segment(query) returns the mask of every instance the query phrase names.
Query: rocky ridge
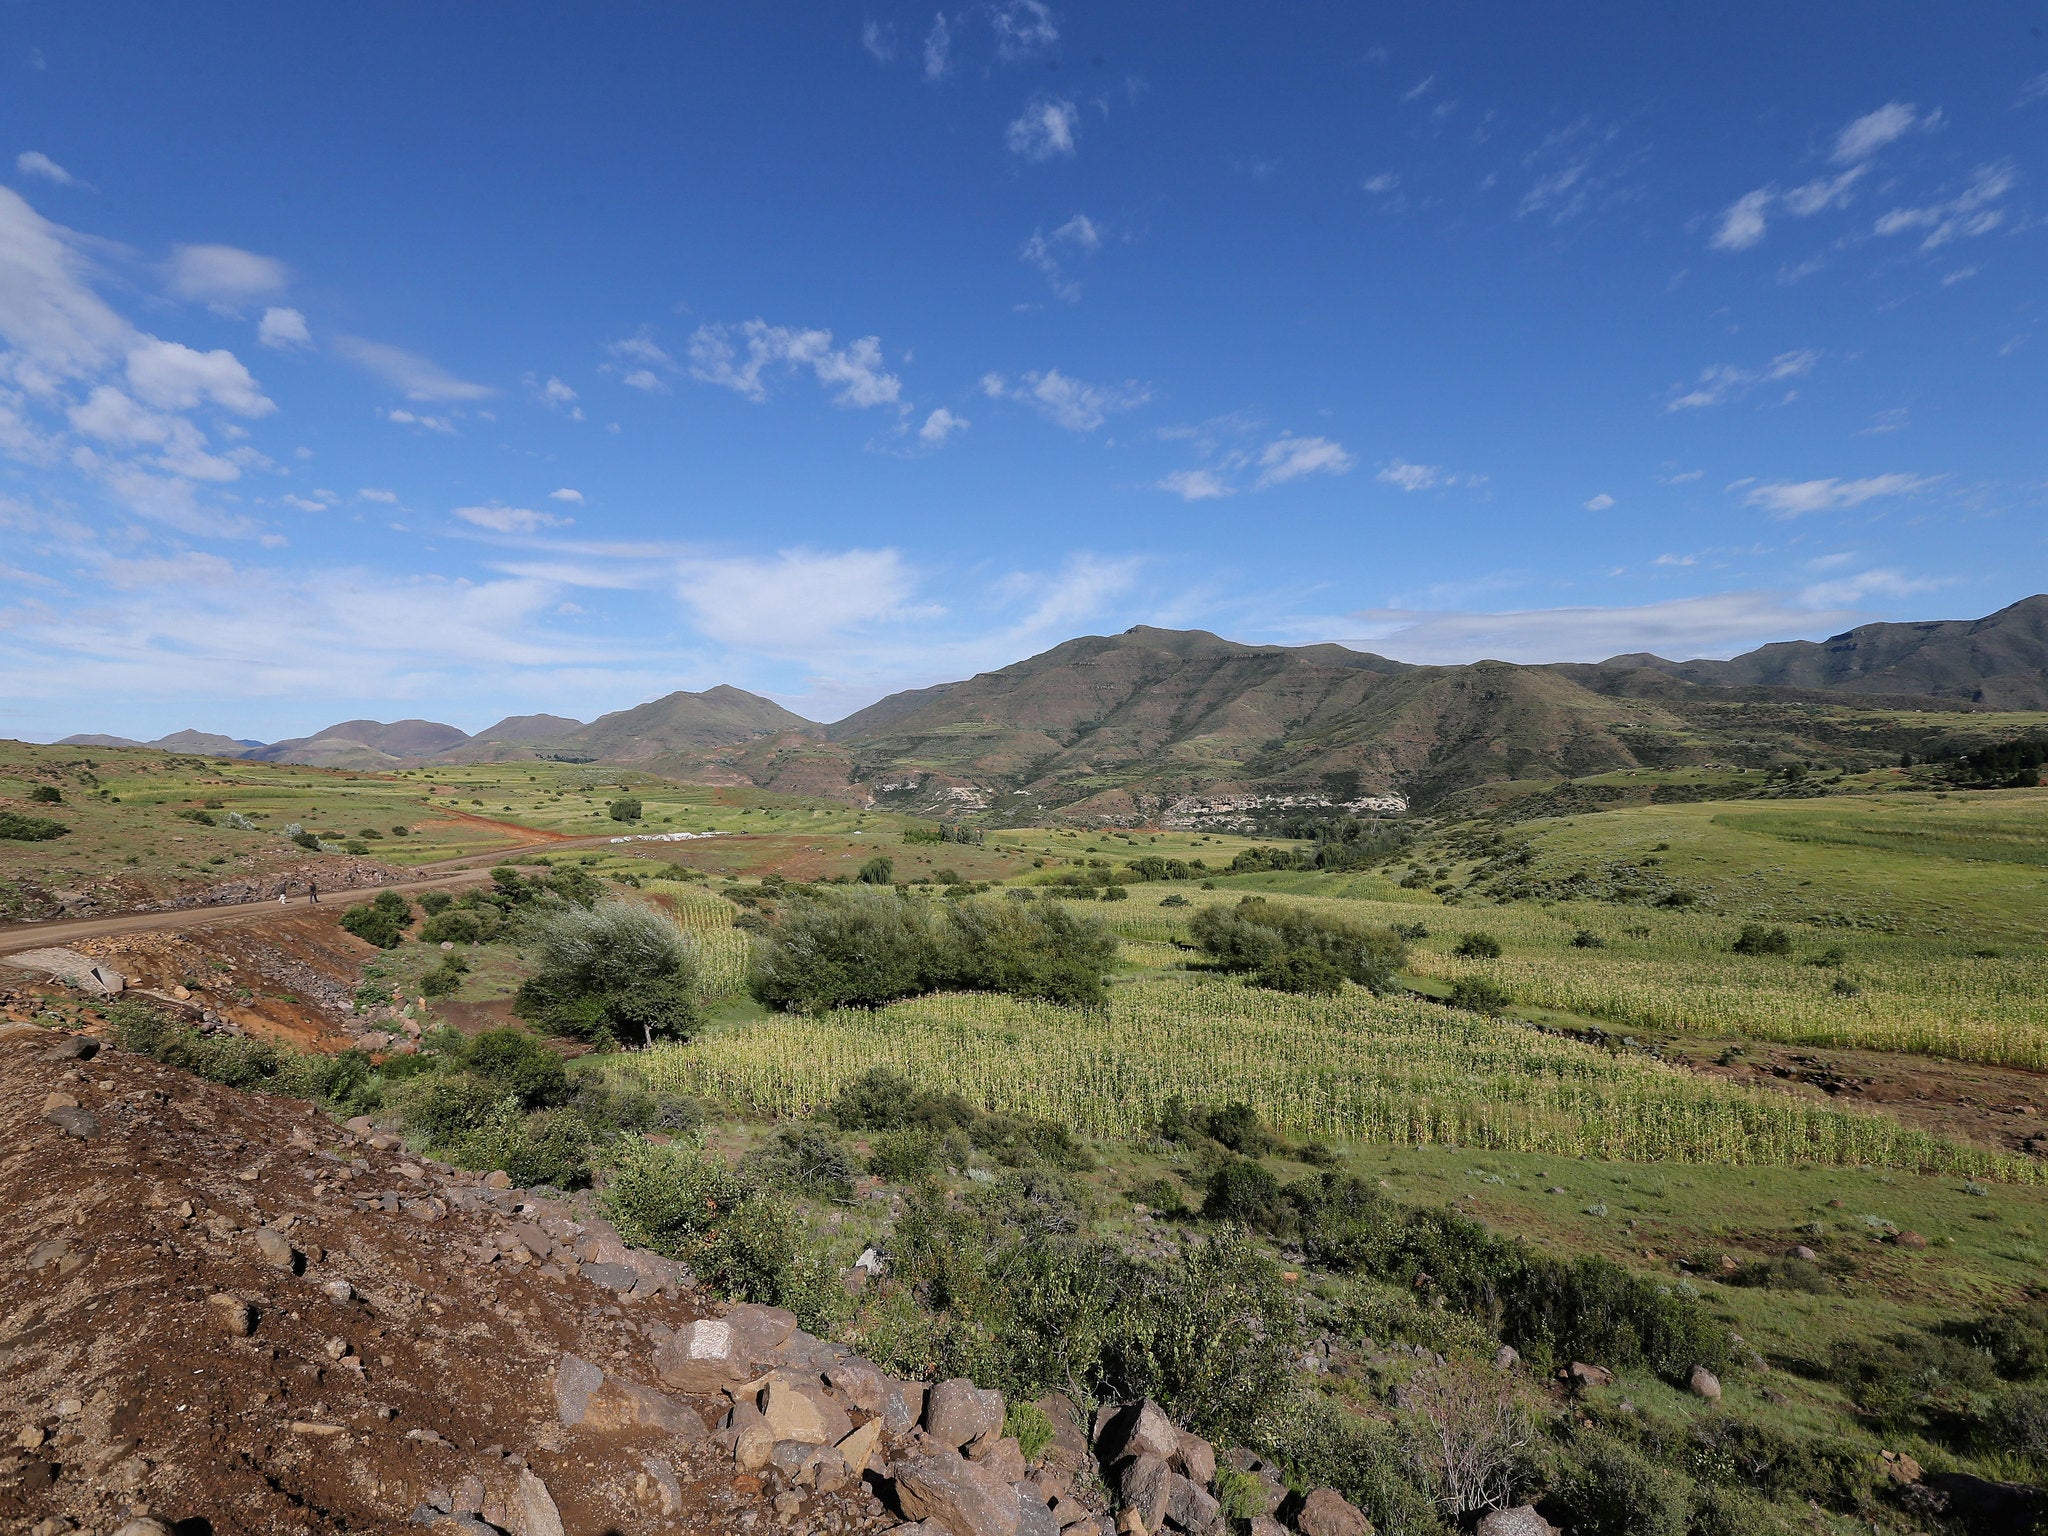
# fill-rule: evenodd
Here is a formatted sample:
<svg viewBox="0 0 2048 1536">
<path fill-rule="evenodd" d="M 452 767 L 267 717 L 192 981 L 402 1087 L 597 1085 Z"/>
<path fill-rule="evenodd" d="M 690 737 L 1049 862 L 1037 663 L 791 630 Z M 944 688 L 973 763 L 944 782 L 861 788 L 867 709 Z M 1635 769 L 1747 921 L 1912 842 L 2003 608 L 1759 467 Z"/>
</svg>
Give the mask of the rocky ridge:
<svg viewBox="0 0 2048 1536">
<path fill-rule="evenodd" d="M 62 1030 L 0 1025 L 0 1190 L 13 1214 L 0 1248 L 0 1520 L 34 1533 L 439 1531 L 444 1536 L 560 1536 L 567 1531 L 881 1533 L 922 1536 L 1221 1536 L 1228 1496 L 1257 1536 L 1371 1536 L 1366 1518 L 1328 1489 L 1299 1496 L 1250 1451 L 1215 1448 L 1148 1403 L 1104 1407 L 1090 1419 L 1063 1396 L 1040 1399 L 1030 1417 L 970 1381 L 909 1382 L 801 1329 L 786 1310 L 714 1302 L 683 1266 L 626 1244 L 585 1198 L 516 1189 L 502 1172 L 478 1176 L 419 1157 L 365 1119 L 339 1126 L 304 1103 L 238 1093 Z M 1029 1457 L 1015 1429 L 1035 1423 Z"/>
</svg>

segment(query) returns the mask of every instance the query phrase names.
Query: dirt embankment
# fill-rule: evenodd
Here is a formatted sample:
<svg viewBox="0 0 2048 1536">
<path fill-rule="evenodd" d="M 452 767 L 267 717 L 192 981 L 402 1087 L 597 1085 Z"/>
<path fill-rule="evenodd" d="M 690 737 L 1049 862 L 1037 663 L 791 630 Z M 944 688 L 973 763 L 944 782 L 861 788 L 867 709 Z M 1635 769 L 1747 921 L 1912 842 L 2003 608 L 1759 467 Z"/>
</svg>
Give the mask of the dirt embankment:
<svg viewBox="0 0 2048 1536">
<path fill-rule="evenodd" d="M 150 1514 L 183 1533 L 418 1532 L 437 1519 L 443 1532 L 562 1536 L 562 1532 L 867 1531 L 895 1524 L 857 1482 L 829 1494 L 740 1473 L 709 1430 L 722 1401 L 646 1391 L 654 1351 L 711 1306 L 657 1259 L 619 1265 L 616 1240 L 572 1209 L 407 1156 L 390 1137 L 351 1134 L 302 1104 L 235 1093 L 109 1048 L 88 1061 L 63 1054 L 70 1036 L 40 1028 L 0 1027 L 0 1318 L 0 1527 L 24 1531 L 54 1517 L 95 1532 Z"/>
</svg>

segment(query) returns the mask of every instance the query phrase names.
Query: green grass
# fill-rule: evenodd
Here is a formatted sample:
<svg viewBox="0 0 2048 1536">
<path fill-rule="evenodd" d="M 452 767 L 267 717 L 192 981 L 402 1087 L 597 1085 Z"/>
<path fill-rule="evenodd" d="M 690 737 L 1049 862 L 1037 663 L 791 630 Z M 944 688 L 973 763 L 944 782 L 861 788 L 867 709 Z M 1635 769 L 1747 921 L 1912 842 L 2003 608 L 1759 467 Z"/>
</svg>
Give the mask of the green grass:
<svg viewBox="0 0 2048 1536">
<path fill-rule="evenodd" d="M 1143 1139 L 1173 1094 L 1208 1103 L 1248 1102 L 1269 1122 L 1303 1134 L 1396 1144 L 1502 1148 L 1575 1156 L 1724 1164 L 1868 1163 L 1957 1170 L 2022 1181 L 2041 1177 L 2038 1163 L 1923 1135 L 1884 1118 L 1818 1107 L 1790 1096 L 1743 1088 L 1412 998 L 1380 1000 L 1354 988 L 1334 1000 L 1299 998 L 1248 988 L 1229 978 L 1159 971 L 1118 981 L 1104 1010 L 1094 1014 L 990 995 L 937 994 L 873 1011 L 845 1010 L 818 1017 L 787 1015 L 710 1029 L 689 1046 L 660 1047 L 622 1067 L 662 1089 L 712 1096 L 766 1114 L 812 1114 L 861 1071 L 886 1065 L 930 1087 L 959 1091 L 989 1109 L 1050 1117 L 1086 1133 L 1116 1140 Z"/>
</svg>

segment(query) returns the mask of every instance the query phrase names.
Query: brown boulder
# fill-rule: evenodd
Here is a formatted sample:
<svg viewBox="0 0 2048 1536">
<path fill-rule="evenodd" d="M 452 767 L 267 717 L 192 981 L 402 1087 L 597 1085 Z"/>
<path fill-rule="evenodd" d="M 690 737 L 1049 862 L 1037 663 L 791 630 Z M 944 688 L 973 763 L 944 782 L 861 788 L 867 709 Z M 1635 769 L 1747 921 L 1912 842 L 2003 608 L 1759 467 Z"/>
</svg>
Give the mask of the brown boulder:
<svg viewBox="0 0 2048 1536">
<path fill-rule="evenodd" d="M 1118 1478 L 1118 1490 L 1125 1509 L 1137 1512 L 1142 1518 L 1148 1533 L 1161 1530 L 1172 1496 L 1175 1475 L 1165 1459 L 1150 1453 L 1141 1453 L 1122 1461 Z"/>
<path fill-rule="evenodd" d="M 1692 1393 L 1708 1401 L 1718 1401 L 1722 1395 L 1722 1386 L 1717 1376 L 1703 1366 L 1696 1365 L 1690 1373 L 1688 1385 Z"/>
<path fill-rule="evenodd" d="M 702 1319 L 686 1325 L 658 1348 L 652 1360 L 655 1373 L 665 1385 L 680 1391 L 704 1395 L 747 1379 L 751 1362 L 738 1331 L 724 1319 Z"/>
<path fill-rule="evenodd" d="M 1212 1483 L 1215 1475 L 1217 1458 L 1213 1445 L 1202 1437 L 1188 1432 L 1182 1432 L 1172 1461 L 1174 1466 L 1197 1486 L 1206 1488 Z"/>
<path fill-rule="evenodd" d="M 1149 1455 L 1168 1462 L 1179 1453 L 1181 1435 L 1157 1404 L 1148 1399 L 1126 1408 L 1102 1425 L 1096 1437 L 1096 1451 L 1106 1461 L 1112 1462 L 1129 1457 Z"/>
<path fill-rule="evenodd" d="M 925 1408 L 925 1427 L 932 1438 L 956 1450 L 985 1435 L 1000 1434 L 1005 1415 L 1002 1396 L 998 1391 L 979 1389 L 967 1378 L 954 1378 L 938 1383 L 930 1389 Z"/>
<path fill-rule="evenodd" d="M 1567 1374 L 1573 1384 L 1581 1388 L 1610 1386 L 1614 1380 L 1613 1372 L 1603 1367 L 1575 1361 L 1569 1367 Z"/>
<path fill-rule="evenodd" d="M 951 1450 L 938 1449 L 902 1457 L 895 1464 L 895 1488 L 902 1511 L 909 1520 L 926 1522 L 953 1536 L 1017 1536 L 1018 1498 L 1014 1488 Z"/>
<path fill-rule="evenodd" d="M 1363 1514 L 1333 1490 L 1322 1488 L 1309 1493 L 1296 1517 L 1296 1526 L 1303 1536 L 1375 1536 L 1375 1528 Z"/>
</svg>

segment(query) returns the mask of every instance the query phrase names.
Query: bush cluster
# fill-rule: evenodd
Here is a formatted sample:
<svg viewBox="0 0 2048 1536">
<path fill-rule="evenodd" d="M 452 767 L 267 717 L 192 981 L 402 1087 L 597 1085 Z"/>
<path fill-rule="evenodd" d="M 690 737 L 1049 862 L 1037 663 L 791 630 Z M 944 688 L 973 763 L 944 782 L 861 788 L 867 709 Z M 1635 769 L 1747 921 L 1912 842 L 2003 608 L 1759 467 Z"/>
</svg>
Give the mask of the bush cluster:
<svg viewBox="0 0 2048 1536">
<path fill-rule="evenodd" d="M 1220 970 L 1248 974 L 1257 985 L 1290 992 L 1331 994 L 1337 992 L 1347 980 L 1381 993 L 1393 989 L 1395 972 L 1405 958 L 1405 944 L 1391 929 L 1364 924 L 1347 916 L 1329 915 L 1248 895 L 1235 906 L 1205 906 L 1191 921 L 1191 934 Z"/>
<path fill-rule="evenodd" d="M 693 946 L 670 915 L 637 902 L 611 901 L 589 907 L 571 906 L 536 918 L 529 931 L 534 970 L 515 995 L 514 1013 L 548 1031 L 602 1045 L 650 1045 L 657 1039 L 689 1039 L 703 1019 L 698 1001 L 699 977 Z"/>
<path fill-rule="evenodd" d="M 1059 905 L 966 900 L 937 905 L 888 891 L 851 890 L 794 901 L 762 936 L 751 985 L 754 997 L 772 1007 L 815 1012 L 841 1006 L 874 1007 L 905 997 L 946 989 L 997 991 L 1073 1006 L 1096 1006 L 1102 1001 L 1104 976 L 1116 965 L 1117 940 L 1098 923 Z"/>
<path fill-rule="evenodd" d="M 394 949 L 403 942 L 412 919 L 412 909 L 404 896 L 393 890 L 382 890 L 370 902 L 349 906 L 340 919 L 342 929 L 381 949 Z"/>
<path fill-rule="evenodd" d="M 52 819 L 27 815 L 0 809 L 0 840 L 45 841 L 69 834 L 69 827 Z"/>
</svg>

